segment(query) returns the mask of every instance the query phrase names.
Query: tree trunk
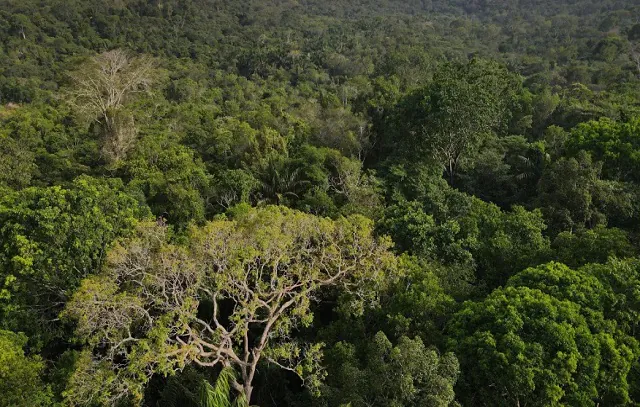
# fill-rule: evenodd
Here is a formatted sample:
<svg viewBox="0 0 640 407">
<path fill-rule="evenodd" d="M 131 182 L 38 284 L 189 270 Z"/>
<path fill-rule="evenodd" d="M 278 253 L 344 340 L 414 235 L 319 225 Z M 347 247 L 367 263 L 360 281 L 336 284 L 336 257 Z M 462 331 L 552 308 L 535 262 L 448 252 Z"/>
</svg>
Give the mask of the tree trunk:
<svg viewBox="0 0 640 407">
<path fill-rule="evenodd" d="M 453 187 L 454 185 L 454 179 L 455 167 L 455 163 L 453 159 L 449 159 L 449 169 L 448 167 L 450 185 Z"/>
<path fill-rule="evenodd" d="M 246 384 L 244 387 L 244 393 L 248 405 L 251 405 L 251 399 L 253 388 L 250 384 Z"/>
</svg>

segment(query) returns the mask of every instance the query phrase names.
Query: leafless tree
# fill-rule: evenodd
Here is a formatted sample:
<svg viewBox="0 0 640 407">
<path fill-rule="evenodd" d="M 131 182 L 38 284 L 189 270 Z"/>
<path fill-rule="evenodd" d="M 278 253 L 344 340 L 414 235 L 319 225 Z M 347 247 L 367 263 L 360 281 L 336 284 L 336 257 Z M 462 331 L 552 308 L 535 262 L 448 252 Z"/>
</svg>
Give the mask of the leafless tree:
<svg viewBox="0 0 640 407">
<path fill-rule="evenodd" d="M 74 85 L 69 94 L 69 100 L 80 113 L 91 120 L 95 120 L 101 127 L 103 132 L 103 153 L 112 161 L 121 160 L 134 144 L 137 134 L 134 118 L 125 108 L 126 103 L 132 99 L 137 93 L 148 91 L 156 79 L 157 71 L 154 60 L 147 56 L 132 57 L 127 51 L 116 49 L 93 57 L 89 60 L 79 69 L 70 74 Z"/>
</svg>

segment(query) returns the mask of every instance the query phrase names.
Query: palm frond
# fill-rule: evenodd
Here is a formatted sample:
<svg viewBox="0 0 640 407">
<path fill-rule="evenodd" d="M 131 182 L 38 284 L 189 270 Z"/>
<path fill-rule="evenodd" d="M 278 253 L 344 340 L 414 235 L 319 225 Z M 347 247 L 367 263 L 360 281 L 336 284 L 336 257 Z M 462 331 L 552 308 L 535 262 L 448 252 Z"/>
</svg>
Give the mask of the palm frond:
<svg viewBox="0 0 640 407">
<path fill-rule="evenodd" d="M 244 394 L 240 394 L 235 400 L 233 404 L 234 407 L 250 407 L 246 397 Z"/>
<path fill-rule="evenodd" d="M 214 385 L 211 385 L 208 381 L 204 380 L 200 389 L 200 403 L 201 407 L 231 407 L 237 405 L 237 401 L 232 403 L 231 400 L 231 384 L 236 378 L 236 374 L 233 368 L 228 367 L 221 370 Z"/>
</svg>

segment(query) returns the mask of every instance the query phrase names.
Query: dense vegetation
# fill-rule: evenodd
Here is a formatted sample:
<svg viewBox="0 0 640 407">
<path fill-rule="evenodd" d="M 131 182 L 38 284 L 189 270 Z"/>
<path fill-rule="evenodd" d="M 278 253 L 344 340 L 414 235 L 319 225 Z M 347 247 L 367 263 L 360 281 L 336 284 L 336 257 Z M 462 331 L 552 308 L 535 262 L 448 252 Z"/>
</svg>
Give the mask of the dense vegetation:
<svg viewBox="0 0 640 407">
<path fill-rule="evenodd" d="M 640 406 L 640 4 L 633 0 L 276 0 L 3 0 L 0 4 L 0 406 L 8 406 L 514 406 Z"/>
</svg>

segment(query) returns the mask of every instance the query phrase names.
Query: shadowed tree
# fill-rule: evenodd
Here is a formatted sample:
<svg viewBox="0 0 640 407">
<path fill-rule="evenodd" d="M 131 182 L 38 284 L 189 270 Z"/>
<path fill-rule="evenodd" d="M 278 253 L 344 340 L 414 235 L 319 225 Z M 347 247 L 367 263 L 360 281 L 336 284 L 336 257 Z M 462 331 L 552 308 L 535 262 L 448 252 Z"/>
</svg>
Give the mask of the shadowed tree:
<svg viewBox="0 0 640 407">
<path fill-rule="evenodd" d="M 490 132 L 505 128 L 510 118 L 510 107 L 514 102 L 516 93 L 520 85 L 517 77 L 498 65 L 480 60 L 473 60 L 465 64 L 450 64 L 445 66 L 436 73 L 432 82 L 426 87 L 409 94 L 401 103 L 392 124 L 394 133 L 398 133 L 392 143 L 397 144 L 403 156 L 419 160 L 428 159 L 442 166 L 451 184 L 454 182 L 461 158 L 476 151 Z"/>
</svg>

